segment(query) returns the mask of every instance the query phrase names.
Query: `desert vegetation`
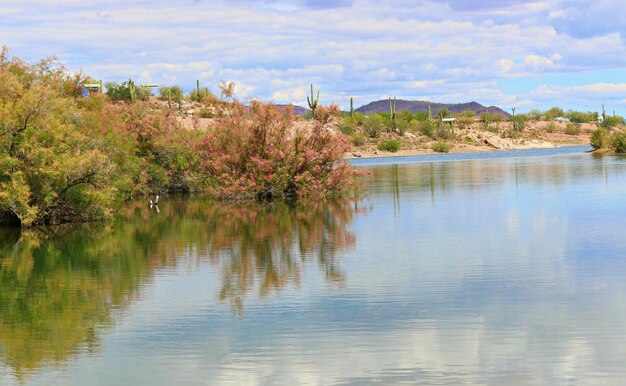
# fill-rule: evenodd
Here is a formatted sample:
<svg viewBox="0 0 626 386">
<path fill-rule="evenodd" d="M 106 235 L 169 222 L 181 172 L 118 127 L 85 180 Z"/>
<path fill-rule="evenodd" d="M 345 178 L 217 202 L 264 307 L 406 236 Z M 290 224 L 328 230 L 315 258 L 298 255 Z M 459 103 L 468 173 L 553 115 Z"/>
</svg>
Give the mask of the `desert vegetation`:
<svg viewBox="0 0 626 386">
<path fill-rule="evenodd" d="M 0 222 L 29 226 L 110 218 L 123 201 L 134 196 L 176 191 L 201 192 L 219 199 L 284 198 L 337 195 L 348 192 L 355 184 L 355 171 L 342 159 L 349 146 L 349 139 L 328 128 L 331 117 L 336 116 L 336 107 L 317 106 L 315 119 L 307 124 L 298 126 L 290 110 L 257 101 L 245 107 L 233 97 L 234 84 L 221 84 L 221 99 L 199 86 L 191 97 L 202 114 L 216 116 L 203 128 L 199 127 L 197 115 L 190 127 L 181 122 L 179 111 L 184 103 L 181 89 L 174 86 L 160 89 L 162 101 L 149 97 L 149 91 L 130 80 L 120 84 L 108 83 L 106 93 L 83 98 L 80 91 L 87 78 L 81 74 L 71 75 L 51 58 L 32 65 L 10 56 L 4 47 L 0 54 Z"/>
<path fill-rule="evenodd" d="M 454 113 L 445 108 L 440 108 L 434 114 L 429 105 L 427 112 L 397 111 L 395 98 L 389 98 L 389 112 L 378 112 L 363 114 L 351 108 L 350 113 L 344 113 L 338 127 L 341 133 L 351 138 L 354 152 L 376 153 L 385 152 L 396 152 L 400 149 L 407 152 L 419 152 L 482 151 L 490 149 L 510 149 L 534 147 L 551 147 L 556 145 L 575 144 L 581 145 L 589 143 L 593 132 L 595 147 L 613 146 L 613 142 L 618 143 L 619 134 L 609 134 L 613 132 L 621 133 L 625 120 L 619 116 L 608 116 L 602 108 L 602 113 L 571 110 L 565 110 L 559 107 L 553 107 L 545 111 L 532 110 L 527 113 L 519 113 L 513 108 L 511 114 L 503 113 L 484 112 L 477 114 L 470 109 Z M 390 141 L 398 141 L 398 146 L 388 147 Z"/>
<path fill-rule="evenodd" d="M 596 150 L 612 151 L 616 153 L 626 153 L 626 132 L 622 130 L 609 130 L 603 127 L 600 127 L 592 132 L 590 144 Z"/>
<path fill-rule="evenodd" d="M 447 107 L 413 113 L 399 108 L 397 98 L 388 98 L 389 111 L 363 114 L 354 110 L 352 97 L 349 112 L 341 112 L 336 105 L 325 106 L 320 103 L 320 94 L 312 84 L 307 102 L 311 112 L 302 116 L 294 115 L 291 108 L 258 101 L 243 104 L 236 99 L 234 83 L 221 82 L 218 96 L 198 82 L 187 96 L 179 85 L 163 85 L 158 90 L 158 97 L 151 96 L 150 85 L 136 85 L 131 78 L 121 83 L 106 82 L 106 93 L 97 92 L 84 99 L 82 85 L 95 82 L 82 74 L 71 74 L 50 58 L 33 65 L 9 56 L 5 47 L 0 55 L 0 223 L 12 223 L 28 226 L 110 218 L 122 202 L 134 196 L 171 192 L 200 192 L 219 199 L 287 199 L 308 196 L 330 196 L 346 194 L 355 187 L 357 174 L 343 159 L 346 154 L 370 151 L 374 153 L 475 151 L 589 143 L 595 148 L 625 152 L 624 119 L 614 114 L 583 112 L 554 107 L 544 111 L 532 110 L 527 113 L 497 114 L 486 111 L 478 115 L 471 110 L 452 113 Z"/>
</svg>

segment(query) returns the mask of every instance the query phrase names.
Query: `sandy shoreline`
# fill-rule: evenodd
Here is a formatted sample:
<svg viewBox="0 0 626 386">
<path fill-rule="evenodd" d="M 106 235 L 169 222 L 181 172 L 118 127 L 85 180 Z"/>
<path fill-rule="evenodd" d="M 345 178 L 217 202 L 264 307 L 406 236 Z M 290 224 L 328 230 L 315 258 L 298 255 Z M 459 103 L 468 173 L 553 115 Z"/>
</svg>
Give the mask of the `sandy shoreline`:
<svg viewBox="0 0 626 386">
<path fill-rule="evenodd" d="M 465 145 L 455 146 L 449 153 L 443 153 L 435 152 L 429 149 L 400 150 L 396 152 L 378 151 L 378 154 L 374 151 L 360 151 L 361 157 L 353 155 L 359 151 L 357 150 L 345 154 L 344 159 L 361 159 L 378 158 L 399 157 L 408 156 L 431 155 L 458 154 L 484 153 L 487 152 L 501 152 L 515 150 L 542 149 L 551 148 L 557 148 L 575 146 L 582 146 L 587 145 L 584 143 L 561 143 L 557 144 L 550 144 L 553 146 L 521 146 L 513 148 L 501 149 L 491 148 L 493 147 Z"/>
<path fill-rule="evenodd" d="M 595 125 L 585 124 L 581 125 L 579 134 L 573 135 L 565 134 L 565 123 L 553 123 L 556 129 L 551 132 L 547 131 L 548 122 L 532 122 L 521 132 L 517 138 L 510 138 L 504 135 L 505 130 L 510 130 L 510 122 L 501 123 L 500 130 L 495 132 L 482 130 L 476 122 L 468 127 L 456 129 L 455 138 L 447 141 L 452 147 L 448 154 L 493 152 L 502 151 L 553 148 L 568 146 L 579 146 L 589 144 L 591 132 L 595 129 Z M 344 155 L 346 159 L 355 158 L 369 158 L 443 154 L 432 150 L 432 146 L 436 140 L 417 133 L 406 132 L 404 136 L 396 136 L 385 134 L 383 138 L 391 138 L 399 140 L 401 144 L 400 150 L 396 152 L 383 151 L 379 150 L 376 139 L 368 139 L 364 146 L 356 146 Z"/>
</svg>

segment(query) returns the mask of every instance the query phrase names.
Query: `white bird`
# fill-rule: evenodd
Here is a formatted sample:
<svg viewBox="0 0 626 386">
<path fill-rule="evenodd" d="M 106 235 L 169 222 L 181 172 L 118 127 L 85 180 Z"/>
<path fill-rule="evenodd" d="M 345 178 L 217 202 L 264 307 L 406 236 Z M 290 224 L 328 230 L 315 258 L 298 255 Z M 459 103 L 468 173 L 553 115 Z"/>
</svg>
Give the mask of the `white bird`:
<svg viewBox="0 0 626 386">
<path fill-rule="evenodd" d="M 158 193 L 155 198 L 154 204 L 157 205 L 158 205 L 159 197 Z"/>
<path fill-rule="evenodd" d="M 153 206 L 153 202 L 152 199 L 149 199 L 149 204 L 151 208 Z"/>
</svg>

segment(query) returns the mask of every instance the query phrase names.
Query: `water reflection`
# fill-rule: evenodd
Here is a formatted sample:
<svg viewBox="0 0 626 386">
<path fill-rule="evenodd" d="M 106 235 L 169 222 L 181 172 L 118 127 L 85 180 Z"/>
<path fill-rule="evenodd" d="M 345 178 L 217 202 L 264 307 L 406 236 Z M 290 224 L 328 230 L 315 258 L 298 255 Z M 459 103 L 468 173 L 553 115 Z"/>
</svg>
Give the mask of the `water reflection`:
<svg viewBox="0 0 626 386">
<path fill-rule="evenodd" d="M 208 253 L 212 263 L 220 267 L 222 282 L 220 293 L 220 300 L 229 300 L 235 309 L 240 312 L 243 306 L 243 297 L 256 286 L 258 295 L 263 296 L 291 284 L 298 286 L 300 282 L 303 260 L 315 259 L 324 272 L 325 277 L 329 282 L 340 283 L 346 279 L 336 259 L 336 252 L 354 247 L 355 237 L 349 230 L 355 211 L 347 202 L 337 203 L 306 202 L 295 205 L 280 203 L 269 205 L 224 206 L 214 205 L 206 220 L 206 245 L 210 246 Z"/>
<path fill-rule="evenodd" d="M 86 226 L 72 232 L 58 228 L 47 233 L 0 236 L 3 257 L 0 287 L 0 343 L 6 363 L 22 372 L 45 367 L 27 379 L 29 385 L 91 385 L 96 378 L 101 385 L 310 384 L 621 384 L 626 376 L 626 270 L 624 229 L 626 182 L 626 158 L 600 157 L 584 154 L 521 158 L 370 167 L 367 216 L 360 216 L 363 202 L 290 205 L 220 205 L 199 199 L 166 199 L 157 214 L 141 204 L 127 207 L 121 220 L 105 228 Z M 14 377 L 5 382 L 0 364 L 0 384 L 15 384 Z M 56 361 L 68 366 L 44 367 Z"/>
<path fill-rule="evenodd" d="M 359 165 L 366 166 L 369 173 L 369 194 L 374 197 L 392 196 L 395 212 L 399 212 L 401 193 L 412 192 L 428 193 L 433 204 L 437 199 L 449 198 L 457 191 L 473 191 L 488 190 L 498 186 L 507 186 L 531 188 L 547 188 L 562 189 L 569 185 L 602 175 L 608 185 L 609 174 L 618 175 L 626 173 L 626 157 L 608 157 L 591 154 L 583 157 L 579 154 L 540 158 L 520 158 L 478 159 L 459 162 L 442 162 L 404 163 L 379 166 L 374 159 L 372 165 L 368 165 L 366 161 L 361 161 Z"/>
<path fill-rule="evenodd" d="M 104 225 L 86 224 L 51 228 L 39 231 L 2 231 L 0 236 L 0 358 L 13 369 L 17 379 L 44 366 L 61 364 L 75 353 L 98 353 L 99 331 L 112 325 L 119 315 L 138 296 L 143 285 L 153 278 L 157 271 L 173 267 L 192 252 L 198 260 L 219 268 L 221 284 L 218 299 L 229 302 L 235 311 L 242 312 L 245 295 L 256 289 L 258 295 L 263 296 L 292 284 L 298 287 L 305 262 L 313 260 L 320 266 L 329 282 L 340 283 L 346 278 L 336 258 L 337 252 L 354 247 L 355 239 L 349 228 L 355 214 L 363 212 L 358 203 L 346 201 L 231 205 L 216 203 L 200 198 L 174 197 L 162 200 L 159 212 L 148 209 L 144 203 L 129 204 L 122 210 L 120 218 L 112 224 Z"/>
</svg>

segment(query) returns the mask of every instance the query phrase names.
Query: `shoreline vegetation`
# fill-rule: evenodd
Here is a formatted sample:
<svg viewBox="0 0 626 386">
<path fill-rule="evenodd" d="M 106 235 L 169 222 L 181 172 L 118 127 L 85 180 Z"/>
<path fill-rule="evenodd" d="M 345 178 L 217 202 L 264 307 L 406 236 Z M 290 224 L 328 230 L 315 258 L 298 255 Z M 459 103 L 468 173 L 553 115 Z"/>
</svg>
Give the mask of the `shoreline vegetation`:
<svg viewBox="0 0 626 386">
<path fill-rule="evenodd" d="M 51 58 L 32 65 L 17 58 L 9 58 L 6 46 L 0 53 L 0 224 L 26 227 L 73 222 L 84 222 L 112 218 L 122 203 L 130 198 L 170 192 L 196 192 L 221 200 L 323 198 L 353 194 L 359 172 L 342 158 L 349 147 L 348 138 L 329 128 L 330 120 L 338 114 L 336 106 L 317 106 L 315 118 L 299 125 L 290 109 L 282 109 L 270 103 L 253 101 L 246 106 L 233 97 L 234 83 L 221 83 L 221 97 L 199 90 L 188 98 L 210 110 L 213 115 L 210 126 L 188 128 L 177 117 L 182 105 L 182 95 L 176 95 L 177 103 L 172 105 L 172 89 L 164 100 L 149 97 L 147 92 L 130 81 L 122 85 L 108 84 L 107 93 L 83 97 L 83 84 L 95 82 L 81 74 L 70 74 Z M 155 103 L 165 103 L 168 108 L 155 108 Z"/>
<path fill-rule="evenodd" d="M 626 144 L 624 129 L 624 119 L 619 116 L 608 116 L 603 112 L 601 121 L 598 113 L 590 112 L 565 111 L 557 107 L 544 111 L 532 110 L 527 114 L 513 115 L 507 119 L 495 114 L 485 113 L 477 115 L 470 110 L 451 115 L 446 109 L 435 114 L 427 113 L 393 112 L 393 106 L 388 113 L 379 113 L 374 118 L 379 123 L 372 124 L 372 115 L 367 116 L 354 112 L 346 116 L 340 130 L 352 138 L 353 146 L 346 158 L 368 158 L 398 156 L 423 155 L 442 153 L 469 153 L 585 145 L 590 145 L 599 153 L 622 153 Z M 396 141 L 392 149 L 387 146 L 390 141 Z"/>
<path fill-rule="evenodd" d="M 9 56 L 5 46 L 0 53 L 0 225 L 34 226 L 110 219 L 122 203 L 130 198 L 172 192 L 197 192 L 216 199 L 233 200 L 318 198 L 356 194 L 361 172 L 352 168 L 346 158 L 420 154 L 478 152 L 590 144 L 600 151 L 625 152 L 624 118 L 603 113 L 601 124 L 598 113 L 567 111 L 555 108 L 542 112 L 536 110 L 507 117 L 486 112 L 477 116 L 472 110 L 453 114 L 445 109 L 423 112 L 396 111 L 396 100 L 389 98 L 389 111 L 364 114 L 354 111 L 351 98 L 349 112 L 341 112 L 337 105 L 322 106 L 313 86 L 307 100 L 310 110 L 303 116 L 294 115 L 292 107 L 254 100 L 244 105 L 234 97 L 234 83 L 221 82 L 219 97 L 197 83 L 195 89 L 186 96 L 180 86 L 161 86 L 153 97 L 149 88 L 135 85 L 132 81 L 106 84 L 106 93 L 96 92 L 84 98 L 85 85 L 99 82 L 81 74 L 71 74 L 50 58 L 33 65 Z"/>
</svg>

